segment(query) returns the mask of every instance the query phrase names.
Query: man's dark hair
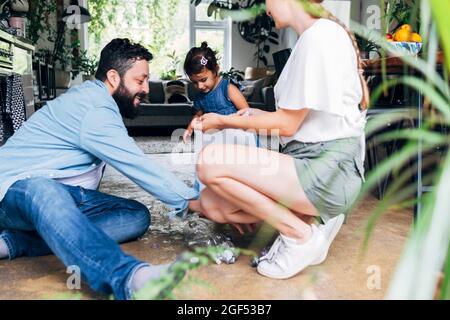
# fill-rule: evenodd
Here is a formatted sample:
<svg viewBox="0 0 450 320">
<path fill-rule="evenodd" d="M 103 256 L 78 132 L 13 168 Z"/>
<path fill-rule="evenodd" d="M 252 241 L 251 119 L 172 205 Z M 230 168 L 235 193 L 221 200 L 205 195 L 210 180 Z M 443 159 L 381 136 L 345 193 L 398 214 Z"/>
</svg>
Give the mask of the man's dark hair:
<svg viewBox="0 0 450 320">
<path fill-rule="evenodd" d="M 107 79 L 107 72 L 113 69 L 117 71 L 122 78 L 127 71 L 131 68 L 136 61 L 141 60 L 151 61 L 153 58 L 152 54 L 145 48 L 142 45 L 133 43 L 128 39 L 122 39 L 118 38 L 113 40 L 105 46 L 101 53 L 99 64 L 95 77 L 99 80 L 104 81 Z"/>
</svg>

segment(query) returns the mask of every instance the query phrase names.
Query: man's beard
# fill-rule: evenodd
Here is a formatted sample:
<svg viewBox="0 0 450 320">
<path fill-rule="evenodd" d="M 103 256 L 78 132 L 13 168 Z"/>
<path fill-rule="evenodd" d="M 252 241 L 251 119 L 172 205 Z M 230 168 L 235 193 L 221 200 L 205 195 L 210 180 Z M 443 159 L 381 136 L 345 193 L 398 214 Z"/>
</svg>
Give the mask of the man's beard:
<svg viewBox="0 0 450 320">
<path fill-rule="evenodd" d="M 116 102 L 119 108 L 121 115 L 125 118 L 132 119 L 136 118 L 139 114 L 139 110 L 140 110 L 139 106 L 134 106 L 134 101 L 136 97 L 140 98 L 141 102 L 145 97 L 145 93 L 141 92 L 136 94 L 133 94 L 127 89 L 122 80 L 121 81 L 118 88 L 112 96 Z"/>
</svg>

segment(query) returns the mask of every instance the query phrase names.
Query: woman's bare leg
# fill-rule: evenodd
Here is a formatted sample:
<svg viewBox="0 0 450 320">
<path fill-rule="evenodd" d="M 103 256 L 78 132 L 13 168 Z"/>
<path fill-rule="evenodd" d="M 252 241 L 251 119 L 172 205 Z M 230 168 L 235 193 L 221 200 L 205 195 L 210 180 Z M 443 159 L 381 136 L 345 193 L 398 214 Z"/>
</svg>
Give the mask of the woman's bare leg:
<svg viewBox="0 0 450 320">
<path fill-rule="evenodd" d="M 248 231 L 253 232 L 254 230 L 254 223 L 261 222 L 257 218 L 244 212 L 230 204 L 230 203 L 216 194 L 209 188 L 205 188 L 202 192 L 199 200 L 190 201 L 189 208 L 192 210 L 197 212 L 212 221 L 223 224 L 227 223 L 233 225 L 241 234 L 245 234 L 245 230 L 244 226 L 246 226 Z"/>
<path fill-rule="evenodd" d="M 257 148 L 238 145 L 210 145 L 204 149 L 200 155 L 197 169 L 200 180 L 209 188 L 236 208 L 236 212 L 245 212 L 257 218 L 268 222 L 285 235 L 305 241 L 309 238 L 311 231 L 310 227 L 291 211 L 311 216 L 317 215 L 317 211 L 307 198 L 298 180 L 293 160 L 288 156 L 279 153 Z M 247 155 L 249 161 L 242 159 L 242 155 Z M 269 170 L 271 174 L 263 174 Z"/>
<path fill-rule="evenodd" d="M 203 214 L 210 219 L 219 223 L 232 223 L 247 224 L 254 223 L 262 221 L 253 215 L 244 212 L 239 208 L 229 202 L 214 192 L 212 189 L 207 187 L 202 191 L 200 199 L 201 207 Z"/>
</svg>

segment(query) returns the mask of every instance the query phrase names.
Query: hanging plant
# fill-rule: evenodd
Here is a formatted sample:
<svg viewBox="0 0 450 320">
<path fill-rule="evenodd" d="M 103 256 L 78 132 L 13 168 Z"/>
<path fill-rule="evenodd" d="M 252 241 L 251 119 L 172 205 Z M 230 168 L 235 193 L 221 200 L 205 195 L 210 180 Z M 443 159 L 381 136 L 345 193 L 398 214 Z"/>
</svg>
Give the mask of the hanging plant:
<svg viewBox="0 0 450 320">
<path fill-rule="evenodd" d="M 274 22 L 270 17 L 265 14 L 256 17 L 254 20 L 250 21 L 239 22 L 238 27 L 239 32 L 242 38 L 251 43 L 256 44 L 257 50 L 255 54 L 255 58 L 257 61 L 257 67 L 259 67 L 259 62 L 264 63 L 267 67 L 268 61 L 266 56 L 270 51 L 270 45 L 273 44 L 277 45 L 280 43 L 278 41 L 279 37 L 278 33 L 274 31 L 275 26 Z"/>
<path fill-rule="evenodd" d="M 121 4 L 121 0 L 98 0 L 94 1 L 89 1 L 89 11 L 91 15 L 91 21 L 88 26 L 89 35 L 92 34 L 96 43 L 100 43 L 108 24 L 113 22 L 117 16 L 117 9 Z"/>
<path fill-rule="evenodd" d="M 29 22 L 28 27 L 27 34 L 33 45 L 35 45 L 42 36 L 43 34 L 47 34 L 48 41 L 54 41 L 55 35 L 53 31 L 54 27 L 51 21 L 50 22 L 52 16 L 57 10 L 56 0 L 33 0 L 29 2 L 29 10 L 27 14 L 27 18 Z"/>
</svg>

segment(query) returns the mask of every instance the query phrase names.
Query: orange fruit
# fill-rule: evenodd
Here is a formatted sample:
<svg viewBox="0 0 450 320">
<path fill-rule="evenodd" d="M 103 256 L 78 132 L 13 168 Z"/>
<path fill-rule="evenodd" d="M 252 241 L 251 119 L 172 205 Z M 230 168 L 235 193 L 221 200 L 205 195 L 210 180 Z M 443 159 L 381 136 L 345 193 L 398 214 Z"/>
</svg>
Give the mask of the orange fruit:
<svg viewBox="0 0 450 320">
<path fill-rule="evenodd" d="M 400 25 L 399 30 L 405 30 L 409 32 L 412 32 L 412 28 L 411 25 L 407 24 L 405 24 L 401 26 Z"/>
<path fill-rule="evenodd" d="M 422 37 L 417 33 L 412 33 L 412 35 L 410 37 L 410 41 L 415 42 L 422 42 Z"/>
<path fill-rule="evenodd" d="M 401 42 L 408 42 L 411 36 L 411 32 L 406 28 L 399 28 L 394 34 L 394 38 L 393 36 L 394 41 Z"/>
</svg>

